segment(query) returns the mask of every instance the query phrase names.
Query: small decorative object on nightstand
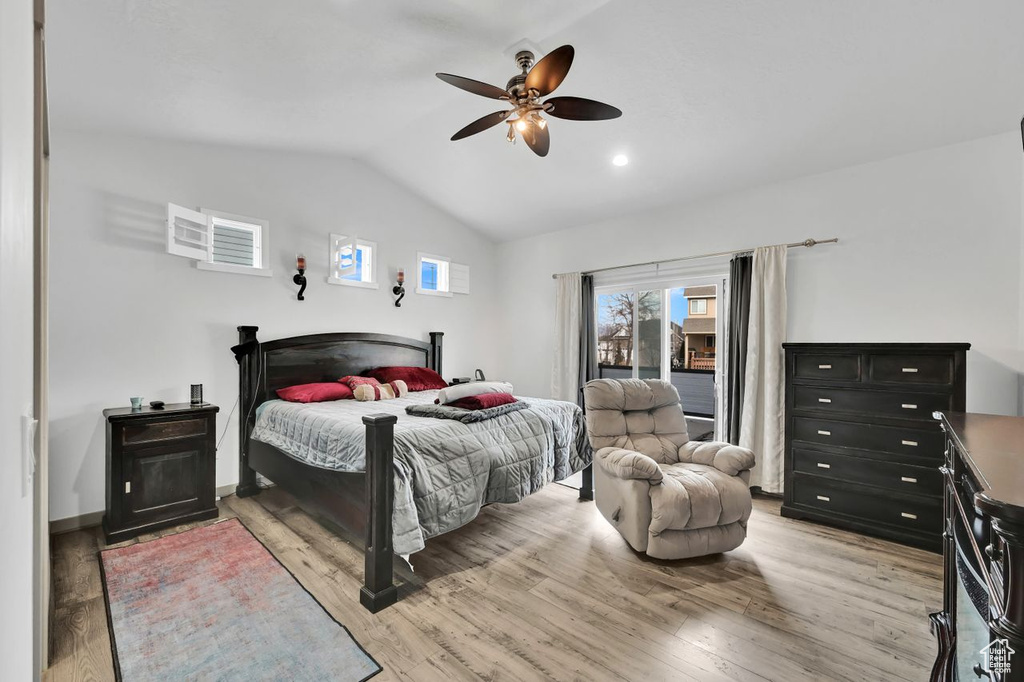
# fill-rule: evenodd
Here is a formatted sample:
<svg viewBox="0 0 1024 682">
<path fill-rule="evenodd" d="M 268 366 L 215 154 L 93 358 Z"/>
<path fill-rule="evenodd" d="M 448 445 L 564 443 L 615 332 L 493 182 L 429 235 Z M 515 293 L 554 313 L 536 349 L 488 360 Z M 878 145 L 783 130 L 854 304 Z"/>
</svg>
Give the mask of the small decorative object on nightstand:
<svg viewBox="0 0 1024 682">
<path fill-rule="evenodd" d="M 120 542 L 150 531 L 219 516 L 215 501 L 216 447 L 216 415 L 220 408 L 210 404 L 195 407 L 185 403 L 165 405 L 161 410 L 147 406 L 139 409 L 115 408 L 104 410 L 106 421 L 106 512 L 103 518 L 103 528 L 108 543 Z"/>
</svg>

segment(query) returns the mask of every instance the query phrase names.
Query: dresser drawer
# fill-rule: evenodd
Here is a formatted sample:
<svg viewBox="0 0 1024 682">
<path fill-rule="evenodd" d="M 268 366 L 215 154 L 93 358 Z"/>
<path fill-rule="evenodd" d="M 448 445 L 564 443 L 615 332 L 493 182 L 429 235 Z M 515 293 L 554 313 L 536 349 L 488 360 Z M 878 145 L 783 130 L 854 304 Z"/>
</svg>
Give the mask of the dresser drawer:
<svg viewBox="0 0 1024 682">
<path fill-rule="evenodd" d="M 190 438 L 207 435 L 208 418 L 186 418 L 175 420 L 164 420 L 151 422 L 133 423 L 126 423 L 122 430 L 122 441 L 124 445 L 131 445 L 161 441 Z"/>
<path fill-rule="evenodd" d="M 938 461 L 942 459 L 944 441 L 941 431 L 936 427 L 926 428 L 893 427 L 855 422 L 799 417 L 794 417 L 793 422 L 793 440 L 833 446 L 932 458 Z"/>
<path fill-rule="evenodd" d="M 800 473 L 793 473 L 793 502 L 801 506 L 911 530 L 940 534 L 942 523 L 942 499 L 896 494 L 892 492 L 864 486 L 834 482 L 824 478 Z"/>
<path fill-rule="evenodd" d="M 923 355 L 870 355 L 869 360 L 869 380 L 873 382 L 927 385 L 952 385 L 954 378 L 954 358 L 950 355 Z"/>
<path fill-rule="evenodd" d="M 913 394 L 897 391 L 868 390 L 801 385 L 794 387 L 794 404 L 797 409 L 821 411 L 827 413 L 857 414 L 921 420 L 933 422 L 932 413 L 936 411 L 952 410 L 952 394 Z"/>
<path fill-rule="evenodd" d="M 840 381 L 859 381 L 861 377 L 861 356 L 856 354 L 799 354 L 794 356 L 794 373 L 796 377 L 801 378 Z"/>
<path fill-rule="evenodd" d="M 802 448 L 793 448 L 793 463 L 794 471 L 852 482 L 873 485 L 899 492 L 938 497 L 942 494 L 943 478 L 936 465 L 931 467 L 910 465 L 896 462 L 887 462 L 814 451 Z"/>
</svg>

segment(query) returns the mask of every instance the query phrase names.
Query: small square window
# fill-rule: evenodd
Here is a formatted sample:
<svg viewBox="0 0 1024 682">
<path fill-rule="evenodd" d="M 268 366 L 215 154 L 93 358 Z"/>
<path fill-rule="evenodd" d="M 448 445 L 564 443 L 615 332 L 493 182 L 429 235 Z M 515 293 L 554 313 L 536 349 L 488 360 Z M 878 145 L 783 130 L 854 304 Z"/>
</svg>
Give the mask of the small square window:
<svg viewBox="0 0 1024 682">
<path fill-rule="evenodd" d="M 421 293 L 437 295 L 450 295 L 449 277 L 450 269 L 450 261 L 443 257 L 420 254 L 418 261 L 418 284 L 417 293 Z"/>
<path fill-rule="evenodd" d="M 332 234 L 330 240 L 330 275 L 327 279 L 329 283 L 368 288 L 378 288 L 376 273 L 377 249 L 376 243 L 360 239 L 353 239 L 342 235 Z M 353 244 L 355 244 L 355 252 L 353 255 Z"/>
<path fill-rule="evenodd" d="M 168 203 L 168 232 L 167 252 L 194 260 L 198 269 L 271 277 L 268 260 L 269 221 L 207 209 L 197 211 Z"/>
<path fill-rule="evenodd" d="M 707 314 L 707 299 L 699 298 L 690 299 L 689 303 L 690 307 L 690 314 L 695 315 L 702 315 Z"/>
</svg>

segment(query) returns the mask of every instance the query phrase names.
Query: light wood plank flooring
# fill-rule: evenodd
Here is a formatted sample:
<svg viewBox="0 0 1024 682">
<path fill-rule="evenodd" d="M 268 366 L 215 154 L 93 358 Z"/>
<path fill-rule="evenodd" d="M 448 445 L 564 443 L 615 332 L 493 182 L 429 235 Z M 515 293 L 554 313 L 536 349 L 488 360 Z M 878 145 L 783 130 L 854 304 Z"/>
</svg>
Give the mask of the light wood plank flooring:
<svg viewBox="0 0 1024 682">
<path fill-rule="evenodd" d="M 935 650 L 926 615 L 941 605 L 941 562 L 936 555 L 818 525 L 780 518 L 776 499 L 756 499 L 746 544 L 727 555 L 680 562 L 651 561 L 634 553 L 589 503 L 578 502 L 574 489 L 552 485 L 517 505 L 491 505 L 469 526 L 428 542 L 427 550 L 414 556 L 416 574 L 398 605 L 373 616 L 357 604 L 363 555 L 298 509 L 286 493 L 272 489 L 248 499 L 228 498 L 221 502 L 222 518 L 237 516 L 386 669 L 374 680 L 781 680 L 925 680 Z M 48 680 L 113 680 L 113 668 L 96 552 L 103 544 L 98 528 L 60 535 L 53 539 L 55 620 L 52 632 L 53 661 Z"/>
</svg>

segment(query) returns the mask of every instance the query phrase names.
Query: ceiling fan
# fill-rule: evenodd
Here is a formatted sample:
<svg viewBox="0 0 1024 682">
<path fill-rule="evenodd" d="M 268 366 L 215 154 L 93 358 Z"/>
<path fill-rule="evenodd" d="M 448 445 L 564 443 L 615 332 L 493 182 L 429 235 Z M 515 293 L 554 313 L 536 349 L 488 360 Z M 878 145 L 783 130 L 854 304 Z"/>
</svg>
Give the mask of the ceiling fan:
<svg viewBox="0 0 1024 682">
<path fill-rule="evenodd" d="M 507 140 L 514 143 L 517 131 L 532 151 L 542 157 L 547 155 L 551 143 L 546 121 L 541 114 L 569 120 L 605 120 L 619 117 L 623 114 L 618 108 L 596 101 L 572 96 L 552 97 L 541 103 L 540 98 L 545 97 L 556 89 L 566 77 L 574 57 L 574 48 L 570 45 L 564 45 L 552 51 L 534 65 L 534 53 L 525 50 L 516 53 L 515 60 L 521 72 L 510 79 L 504 89 L 468 78 L 445 73 L 436 73 L 438 78 L 456 87 L 481 96 L 506 101 L 513 108 L 488 114 L 467 125 L 452 136 L 451 141 L 463 139 L 504 122 L 508 124 Z"/>
</svg>

